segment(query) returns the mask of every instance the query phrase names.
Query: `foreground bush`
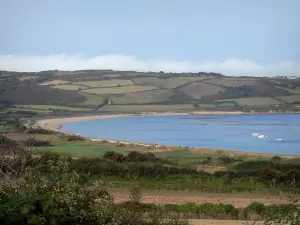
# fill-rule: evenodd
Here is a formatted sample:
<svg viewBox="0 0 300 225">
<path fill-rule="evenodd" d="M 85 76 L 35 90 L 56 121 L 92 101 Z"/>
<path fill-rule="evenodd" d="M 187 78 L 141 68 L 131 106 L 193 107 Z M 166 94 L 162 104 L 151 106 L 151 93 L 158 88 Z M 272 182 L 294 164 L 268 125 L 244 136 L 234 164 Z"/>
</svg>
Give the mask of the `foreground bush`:
<svg viewBox="0 0 300 225">
<path fill-rule="evenodd" d="M 48 135 L 56 133 L 54 131 L 41 128 L 34 128 L 30 127 L 26 129 L 26 133 L 31 134 L 43 134 Z"/>
<path fill-rule="evenodd" d="M 39 140 L 38 140 L 34 138 L 29 138 L 24 141 L 24 145 L 28 147 L 36 147 L 51 146 L 51 143 L 49 141 Z"/>
<path fill-rule="evenodd" d="M 68 160 L 53 160 L 49 159 L 44 166 L 44 170 L 38 170 L 30 168 L 18 182 L 7 182 L 1 186 L 0 193 L 0 224 L 7 225 L 13 225 L 32 224 L 36 225 L 77 224 L 139 224 L 143 225 L 186 224 L 177 220 L 166 220 L 162 215 L 158 216 L 153 213 L 146 215 L 139 212 L 129 210 L 113 203 L 113 198 L 104 187 L 102 183 L 97 182 L 92 185 L 87 186 L 81 176 L 75 172 L 70 172 L 69 164 Z"/>
</svg>

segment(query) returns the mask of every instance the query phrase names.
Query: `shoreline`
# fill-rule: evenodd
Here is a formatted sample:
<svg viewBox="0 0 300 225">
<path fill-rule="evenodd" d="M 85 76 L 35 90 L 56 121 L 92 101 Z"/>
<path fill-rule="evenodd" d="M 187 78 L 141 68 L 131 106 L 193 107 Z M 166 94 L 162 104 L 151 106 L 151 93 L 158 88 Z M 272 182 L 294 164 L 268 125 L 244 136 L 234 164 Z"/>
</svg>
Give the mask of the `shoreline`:
<svg viewBox="0 0 300 225">
<path fill-rule="evenodd" d="M 242 115 L 242 114 L 246 115 L 250 113 L 245 113 L 237 111 L 235 112 L 207 112 L 203 111 L 205 112 L 200 112 L 186 113 L 182 112 L 175 113 L 177 112 L 172 112 L 156 113 L 148 112 L 137 114 L 109 114 L 95 115 L 83 116 L 69 117 L 57 118 L 47 119 L 43 119 L 36 121 L 36 125 L 42 128 L 65 133 L 59 129 L 61 128 L 63 124 L 68 123 L 80 121 L 84 121 L 96 119 L 97 120 L 104 119 L 108 119 L 124 117 L 132 117 L 153 116 L 179 116 L 200 115 Z"/>
<path fill-rule="evenodd" d="M 206 111 L 202 112 L 198 112 L 188 113 L 174 112 L 154 113 L 150 112 L 137 114 L 113 114 L 91 115 L 87 116 L 67 117 L 61 118 L 43 119 L 37 120 L 33 126 L 61 133 L 68 135 L 77 135 L 74 133 L 66 132 L 61 130 L 62 126 L 67 123 L 82 121 L 95 120 L 109 119 L 118 118 L 150 116 L 179 116 L 202 115 L 258 115 L 255 113 L 246 113 L 237 111 L 235 112 L 208 112 Z M 229 150 L 209 148 L 193 147 L 187 147 L 191 152 L 197 153 L 210 154 L 217 154 L 221 151 L 223 155 L 238 156 L 243 156 L 270 157 L 276 156 L 280 155 L 289 158 L 298 157 L 293 155 L 275 154 L 267 153 L 251 152 L 235 150 Z M 91 141 L 102 142 L 106 142 L 112 144 L 118 144 L 131 145 L 143 147 L 152 147 L 154 148 L 153 152 L 171 151 L 174 150 L 185 149 L 186 147 L 180 146 L 161 145 L 149 143 L 143 143 L 131 141 L 113 140 L 104 139 L 100 138 L 93 138 L 81 136 Z"/>
</svg>

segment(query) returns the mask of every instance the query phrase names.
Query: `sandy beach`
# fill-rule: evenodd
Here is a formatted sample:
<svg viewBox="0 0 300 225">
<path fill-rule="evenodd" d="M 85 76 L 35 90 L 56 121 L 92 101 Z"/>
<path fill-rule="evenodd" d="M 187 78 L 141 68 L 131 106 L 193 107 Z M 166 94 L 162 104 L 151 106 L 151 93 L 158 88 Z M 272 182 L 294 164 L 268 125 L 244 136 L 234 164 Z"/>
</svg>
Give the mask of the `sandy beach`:
<svg viewBox="0 0 300 225">
<path fill-rule="evenodd" d="M 36 121 L 36 122 L 33 127 L 37 127 L 58 132 L 64 133 L 68 135 L 74 135 L 74 133 L 70 133 L 62 131 L 61 128 L 65 123 L 80 121 L 94 120 L 107 119 L 125 117 L 129 117 L 152 116 L 176 116 L 199 115 L 238 115 L 245 114 L 242 112 L 203 112 L 197 111 L 199 112 L 187 113 L 177 113 L 171 112 L 159 113 L 147 112 L 149 113 L 131 114 L 110 114 L 90 116 L 69 117 L 63 118 L 44 119 Z M 142 143 L 138 142 L 132 142 L 117 140 L 110 140 L 98 138 L 92 138 L 86 137 L 88 138 L 92 141 L 106 141 L 112 143 L 120 143 L 128 145 L 138 145 L 146 147 L 149 146 L 153 146 L 153 144 Z M 167 146 L 171 148 L 177 146 Z M 156 145 L 154 146 L 158 147 L 162 146 Z"/>
<path fill-rule="evenodd" d="M 81 121 L 106 119 L 116 118 L 123 117 L 127 117 L 148 116 L 177 116 L 198 115 L 236 115 L 245 114 L 242 112 L 237 112 L 239 111 L 235 112 L 204 112 L 182 113 L 178 113 L 170 112 L 160 113 L 156 113 L 148 112 L 150 113 L 132 114 L 108 114 L 104 115 L 86 116 L 72 117 L 60 118 L 46 119 L 38 120 L 35 125 L 36 126 L 46 129 L 56 131 L 62 132 L 60 129 L 63 124 L 71 122 Z"/>
</svg>

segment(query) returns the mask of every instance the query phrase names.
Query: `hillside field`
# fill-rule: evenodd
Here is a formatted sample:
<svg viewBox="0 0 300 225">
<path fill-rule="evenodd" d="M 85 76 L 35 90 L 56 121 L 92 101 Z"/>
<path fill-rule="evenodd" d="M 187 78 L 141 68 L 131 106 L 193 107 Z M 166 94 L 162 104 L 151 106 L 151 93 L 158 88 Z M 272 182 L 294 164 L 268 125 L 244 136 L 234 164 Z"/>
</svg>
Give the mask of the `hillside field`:
<svg viewBox="0 0 300 225">
<path fill-rule="evenodd" d="M 186 110 L 191 111 L 241 111 L 245 110 L 248 112 L 250 106 L 252 111 L 265 112 L 280 110 L 284 112 L 298 112 L 300 107 L 297 103 L 300 99 L 300 84 L 299 79 L 293 80 L 262 77 L 228 77 L 221 74 L 213 73 L 159 73 L 151 72 L 147 73 L 132 71 L 88 70 L 81 71 L 45 71 L 37 73 L 23 73 L 0 71 L 0 97 L 7 109 L 15 108 L 15 110 L 39 113 L 41 104 L 45 109 L 52 109 L 50 115 L 54 109 L 55 115 L 65 115 L 63 111 L 68 111 L 74 114 L 87 112 L 91 113 L 128 112 L 142 112 L 146 111 L 157 112 Z M 26 105 L 26 107 L 16 108 L 15 105 Z"/>
</svg>

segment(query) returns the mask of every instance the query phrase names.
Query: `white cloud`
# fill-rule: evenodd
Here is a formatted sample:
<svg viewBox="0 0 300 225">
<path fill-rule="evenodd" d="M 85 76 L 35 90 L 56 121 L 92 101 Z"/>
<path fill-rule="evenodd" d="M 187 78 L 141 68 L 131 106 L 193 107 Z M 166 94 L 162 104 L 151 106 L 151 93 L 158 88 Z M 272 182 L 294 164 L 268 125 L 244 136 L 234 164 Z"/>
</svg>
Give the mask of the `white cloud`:
<svg viewBox="0 0 300 225">
<path fill-rule="evenodd" d="M 144 72 L 152 71 L 179 72 L 217 72 L 229 75 L 271 76 L 278 75 L 300 75 L 300 63 L 291 61 L 281 61 L 277 63 L 264 65 L 255 62 L 251 60 L 242 60 L 233 58 L 223 61 L 203 61 L 175 60 L 153 59 L 145 60 L 139 59 L 133 56 L 115 55 L 106 55 L 91 57 L 85 57 L 80 54 L 71 55 L 59 54 L 60 55 L 38 56 L 8 55 L 0 55 L 0 70 L 4 70 L 26 72 L 34 72 L 44 70 L 54 70 L 52 69 L 64 70 L 104 69 L 125 70 L 146 71 Z"/>
</svg>

